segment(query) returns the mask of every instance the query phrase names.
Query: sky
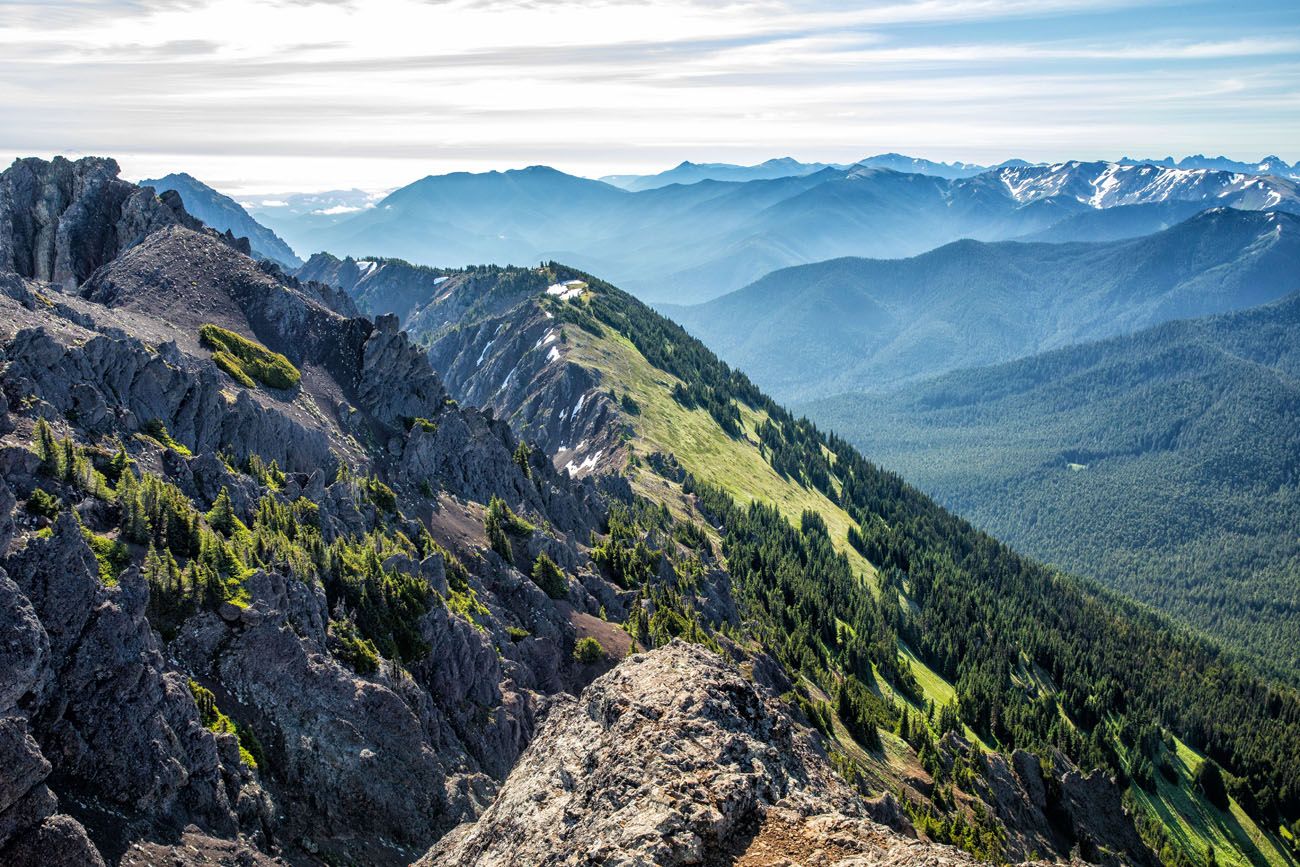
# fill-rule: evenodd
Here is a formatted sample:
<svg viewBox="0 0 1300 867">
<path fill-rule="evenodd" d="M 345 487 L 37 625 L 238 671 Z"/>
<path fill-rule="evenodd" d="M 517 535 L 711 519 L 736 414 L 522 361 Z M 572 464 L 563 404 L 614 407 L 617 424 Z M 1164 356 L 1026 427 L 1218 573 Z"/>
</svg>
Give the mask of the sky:
<svg viewBox="0 0 1300 867">
<path fill-rule="evenodd" d="M 1126 0 L 743 0 L 716 3 L 699 0 L 223 0 L 0 0 L 0 157 L 100 154 L 116 157 L 130 180 L 184 170 L 230 194 L 392 188 L 430 174 L 547 165 L 585 176 L 659 171 L 684 160 L 753 163 L 775 156 L 844 163 L 889 150 L 935 159 L 993 163 L 1012 157 L 1040 161 L 1219 153 L 1249 161 L 1270 154 L 1300 161 L 1300 0 L 1213 2 L 1134 2 Z"/>
</svg>

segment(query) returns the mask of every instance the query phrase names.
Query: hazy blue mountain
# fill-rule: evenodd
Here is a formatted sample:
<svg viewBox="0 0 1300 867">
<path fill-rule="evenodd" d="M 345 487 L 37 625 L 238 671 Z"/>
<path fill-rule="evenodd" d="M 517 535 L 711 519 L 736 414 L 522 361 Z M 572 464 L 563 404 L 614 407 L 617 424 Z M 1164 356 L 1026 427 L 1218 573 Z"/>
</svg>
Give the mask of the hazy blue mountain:
<svg viewBox="0 0 1300 867">
<path fill-rule="evenodd" d="M 789 157 L 771 159 L 759 164 L 748 166 L 725 163 L 694 163 L 686 160 L 671 169 L 652 175 L 614 175 L 602 177 L 601 181 L 631 191 L 654 189 L 675 184 L 692 184 L 707 180 L 734 181 L 764 180 L 809 174 L 825 168 L 845 168 L 845 166 L 825 163 L 804 163 Z"/>
<path fill-rule="evenodd" d="M 308 193 L 277 193 L 245 197 L 241 204 L 250 215 L 285 239 L 290 245 L 306 254 L 312 251 L 315 234 L 350 217 L 355 214 L 373 207 L 384 194 L 377 194 L 358 189 L 343 189 Z"/>
<path fill-rule="evenodd" d="M 236 237 L 247 237 L 256 256 L 271 259 L 289 267 L 297 267 L 301 261 L 290 246 L 273 231 L 257 221 L 237 202 L 185 173 L 174 173 L 158 179 L 140 181 L 140 186 L 151 186 L 159 193 L 172 189 L 180 195 L 186 210 L 208 225 L 220 231 L 231 231 Z"/>
<path fill-rule="evenodd" d="M 960 241 L 906 260 L 838 259 L 776 271 L 742 290 L 700 305 L 663 308 L 729 362 L 746 370 L 759 383 L 785 399 L 802 399 L 848 391 L 878 391 L 957 368 L 997 362 L 1078 342 L 1136 330 L 1167 320 L 1240 309 L 1274 300 L 1300 288 L 1300 217 L 1284 213 L 1214 209 L 1154 235 L 1124 241 L 1062 244 Z"/>
<path fill-rule="evenodd" d="M 789 157 L 771 159 L 759 164 L 748 166 L 725 163 L 694 163 L 686 160 L 674 168 L 652 175 L 613 175 L 602 177 L 602 181 L 629 191 L 639 191 L 658 188 L 674 184 L 693 184 L 705 180 L 732 181 L 769 180 L 777 178 L 810 174 L 826 168 L 845 170 L 855 166 L 882 168 L 904 173 L 923 174 L 952 179 L 968 177 L 988 171 L 990 166 L 960 162 L 945 163 L 893 153 L 887 153 L 867 157 L 852 164 L 804 163 Z M 998 167 L 1029 165 L 1019 160 L 1009 160 Z"/>
<path fill-rule="evenodd" d="M 1262 176 L 1074 162 L 1048 166 L 1009 165 L 959 180 L 860 165 L 746 182 L 707 180 L 633 192 L 540 166 L 516 171 L 431 176 L 394 192 L 376 204 L 305 234 L 298 247 L 341 255 L 394 257 L 433 266 L 561 260 L 611 277 L 644 299 L 659 302 L 700 302 L 742 287 L 775 269 L 849 255 L 889 258 L 915 255 L 962 238 L 995 242 L 1043 231 L 1072 216 L 1118 205 L 1186 201 L 1245 208 L 1300 208 L 1296 182 Z"/>
<path fill-rule="evenodd" d="M 925 174 L 952 179 L 969 177 L 989 171 L 991 167 L 974 163 L 957 162 L 947 163 L 912 157 L 896 153 L 888 153 L 868 157 L 859 161 L 857 165 L 875 168 L 884 168 L 900 172 Z M 1023 160 L 1009 160 L 996 167 L 1030 165 Z"/>
<path fill-rule="evenodd" d="M 1213 317 L 1173 322 L 1107 341 L 1084 344 L 995 366 L 958 371 L 883 395 L 843 395 L 799 407 L 818 423 L 847 437 L 875 460 L 902 474 L 996 536 L 1074 572 L 1095 577 L 1251 651 L 1283 670 L 1300 665 L 1300 402 L 1300 295 L 1267 306 Z"/>
<path fill-rule="evenodd" d="M 1024 236 L 1016 240 L 1060 243 L 1078 241 L 1105 241 L 1126 239 L 1154 233 L 1171 227 L 1206 209 L 1206 203 L 1202 201 L 1163 201 L 1132 205 L 1123 205 L 1096 210 L 1088 210 L 1062 220 L 1045 229 Z"/>
</svg>

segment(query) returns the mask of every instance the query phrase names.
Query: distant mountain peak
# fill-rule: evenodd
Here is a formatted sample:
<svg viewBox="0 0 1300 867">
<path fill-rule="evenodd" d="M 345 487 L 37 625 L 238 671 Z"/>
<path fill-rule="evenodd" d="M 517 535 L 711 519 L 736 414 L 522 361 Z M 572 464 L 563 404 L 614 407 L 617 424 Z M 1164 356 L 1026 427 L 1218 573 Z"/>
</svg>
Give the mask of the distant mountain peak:
<svg viewBox="0 0 1300 867">
<path fill-rule="evenodd" d="M 171 190 L 180 196 L 187 211 L 207 225 L 219 231 L 228 231 L 237 237 L 248 237 L 253 253 L 257 256 L 277 262 L 287 267 L 297 267 L 301 262 L 291 247 L 274 232 L 253 218 L 239 203 L 185 172 L 176 172 L 157 179 L 139 181 L 141 187 L 153 187 L 158 195 Z"/>
</svg>

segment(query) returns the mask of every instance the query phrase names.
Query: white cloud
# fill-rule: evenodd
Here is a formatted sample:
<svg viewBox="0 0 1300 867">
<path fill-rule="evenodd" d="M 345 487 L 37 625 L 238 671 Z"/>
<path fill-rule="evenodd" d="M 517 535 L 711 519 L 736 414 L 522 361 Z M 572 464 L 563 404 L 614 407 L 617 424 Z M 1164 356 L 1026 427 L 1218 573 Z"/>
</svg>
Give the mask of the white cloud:
<svg viewBox="0 0 1300 867">
<path fill-rule="evenodd" d="M 905 150 L 943 159 L 1059 158 L 1135 151 L 1226 150 L 1251 158 L 1300 140 L 1300 34 L 1297 27 L 1218 26 L 1132 0 L 933 0 L 863 3 L 836 9 L 829 2 L 546 2 L 383 0 L 360 2 L 91 2 L 58 0 L 41 4 L 0 3 L 0 153 L 110 152 L 138 177 L 181 168 L 242 195 L 347 186 L 392 187 L 428 173 L 545 163 L 584 174 L 653 169 L 685 158 L 755 160 L 781 154 L 844 161 L 878 150 Z"/>
</svg>

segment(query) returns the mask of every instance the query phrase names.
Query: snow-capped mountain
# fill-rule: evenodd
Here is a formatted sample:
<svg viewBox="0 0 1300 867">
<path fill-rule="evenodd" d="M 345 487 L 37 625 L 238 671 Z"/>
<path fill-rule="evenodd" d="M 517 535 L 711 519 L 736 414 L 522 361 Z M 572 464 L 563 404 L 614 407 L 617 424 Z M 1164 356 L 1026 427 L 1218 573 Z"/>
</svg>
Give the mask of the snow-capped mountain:
<svg viewBox="0 0 1300 867">
<path fill-rule="evenodd" d="M 1171 155 L 1161 159 L 1135 159 L 1124 157 L 1118 161 L 1126 165 L 1149 164 L 1169 168 L 1192 169 L 1205 169 L 1253 174 L 1266 174 L 1300 180 L 1300 160 L 1292 166 L 1276 155 L 1270 155 L 1254 162 L 1245 162 L 1231 159 L 1225 156 L 1211 157 L 1200 154 L 1195 154 L 1176 161 Z"/>
<path fill-rule="evenodd" d="M 1203 201 L 1246 209 L 1263 209 L 1300 200 L 1300 191 L 1294 180 L 1272 176 L 1203 169 L 1184 169 L 1142 164 L 1072 161 L 1053 165 L 1005 167 L 989 173 L 1012 198 L 1023 204 L 1053 197 L 1067 197 L 1097 208 L 1170 201 Z"/>
</svg>

